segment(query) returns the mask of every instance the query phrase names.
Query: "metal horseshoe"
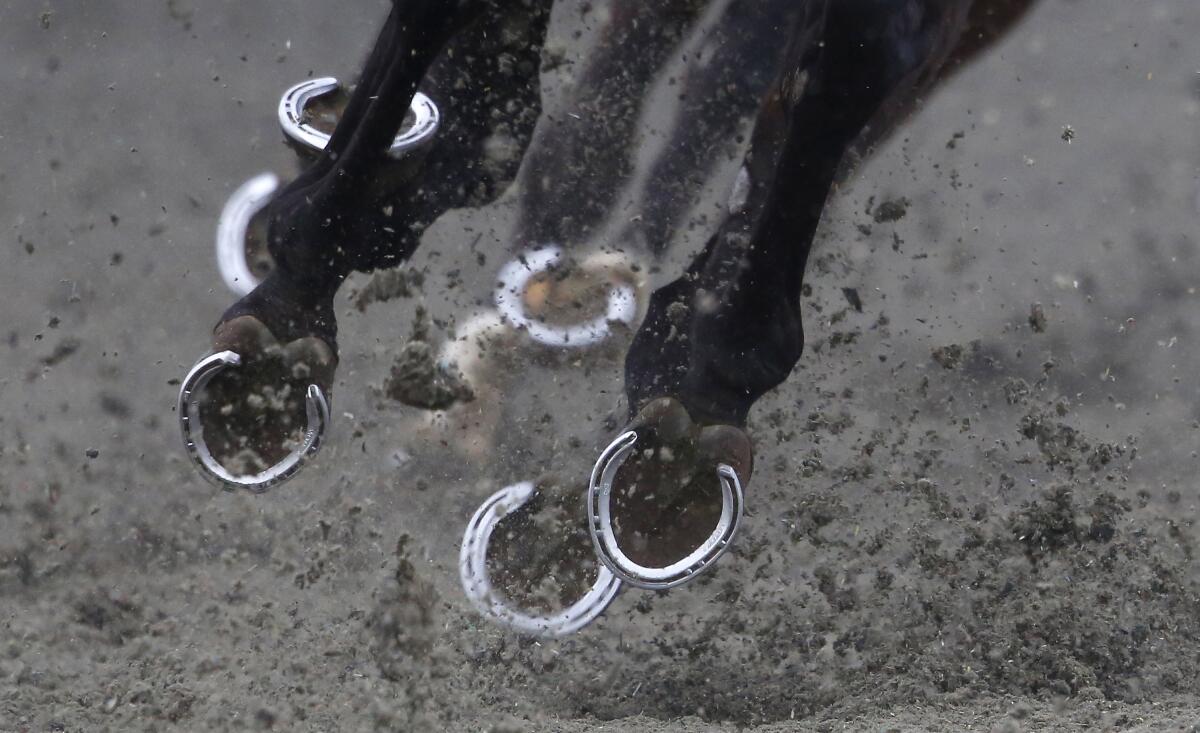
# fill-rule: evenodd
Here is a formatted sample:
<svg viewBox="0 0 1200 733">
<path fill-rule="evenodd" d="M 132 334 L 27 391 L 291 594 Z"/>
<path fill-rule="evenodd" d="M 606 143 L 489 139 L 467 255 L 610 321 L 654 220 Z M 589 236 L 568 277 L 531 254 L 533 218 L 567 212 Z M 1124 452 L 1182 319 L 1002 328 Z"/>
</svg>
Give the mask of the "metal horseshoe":
<svg viewBox="0 0 1200 733">
<path fill-rule="evenodd" d="M 650 567 L 639 565 L 623 553 L 618 544 L 612 524 L 611 494 L 616 474 L 633 450 L 637 437 L 636 431 L 628 431 L 617 437 L 600 455 L 590 477 L 587 501 L 589 518 L 589 531 L 599 560 L 619 578 L 635 587 L 656 590 L 672 588 L 689 582 L 709 568 L 728 550 L 743 516 L 744 501 L 741 483 L 736 471 L 730 465 L 720 464 L 716 468 L 722 491 L 722 510 L 716 528 L 697 549 L 682 559 L 664 567 Z"/>
<path fill-rule="evenodd" d="M 324 77 L 301 82 L 286 90 L 281 99 L 278 110 L 278 120 L 283 131 L 289 138 L 314 151 L 324 150 L 330 139 L 330 135 L 303 121 L 303 113 L 309 101 L 336 90 L 340 84 L 335 77 Z M 437 105 L 427 96 L 417 91 L 412 100 L 409 110 L 413 116 L 412 124 L 400 130 L 390 146 L 389 154 L 395 158 L 430 141 L 440 125 L 440 114 Z"/>
<path fill-rule="evenodd" d="M 251 219 L 268 204 L 280 184 L 276 174 L 267 172 L 251 178 L 234 191 L 225 204 L 219 217 L 215 243 L 218 268 L 225 284 L 237 297 L 243 297 L 252 291 L 261 282 L 250 269 L 246 259 L 246 238 Z"/>
<path fill-rule="evenodd" d="M 560 637 L 573 634 L 600 616 L 607 608 L 620 589 L 621 583 L 606 567 L 601 566 L 596 580 L 585 595 L 569 607 L 553 615 L 541 616 L 524 613 L 510 606 L 492 585 L 486 568 L 487 548 L 491 535 L 502 519 L 528 502 L 537 493 L 533 482 L 521 482 L 502 489 L 487 499 L 474 514 L 465 531 L 460 551 L 459 570 L 463 589 L 470 602 L 483 615 L 498 624 L 529 635 L 547 637 Z"/>
<path fill-rule="evenodd" d="M 554 347 L 585 347 L 601 342 L 611 333 L 610 321 L 632 324 L 637 314 L 637 295 L 633 285 L 619 284 L 609 287 L 606 311 L 603 315 L 589 321 L 569 326 L 554 326 L 529 316 L 525 310 L 524 293 L 531 279 L 556 264 L 562 257 L 562 249 L 552 244 L 529 251 L 505 265 L 499 272 L 495 300 L 498 311 L 517 328 L 524 329 L 537 342 Z"/>
<path fill-rule="evenodd" d="M 244 489 L 256 493 L 261 493 L 287 480 L 297 473 L 320 449 L 326 428 L 330 421 L 328 402 L 321 388 L 315 384 L 309 385 L 306 392 L 306 427 L 303 443 L 280 462 L 257 474 L 249 475 L 234 475 L 216 461 L 204 441 L 200 412 L 198 392 L 217 374 L 227 368 L 240 365 L 241 357 L 233 351 L 223 351 L 200 360 L 191 370 L 182 383 L 178 401 L 178 411 L 182 437 L 188 455 L 205 478 L 226 489 Z"/>
</svg>

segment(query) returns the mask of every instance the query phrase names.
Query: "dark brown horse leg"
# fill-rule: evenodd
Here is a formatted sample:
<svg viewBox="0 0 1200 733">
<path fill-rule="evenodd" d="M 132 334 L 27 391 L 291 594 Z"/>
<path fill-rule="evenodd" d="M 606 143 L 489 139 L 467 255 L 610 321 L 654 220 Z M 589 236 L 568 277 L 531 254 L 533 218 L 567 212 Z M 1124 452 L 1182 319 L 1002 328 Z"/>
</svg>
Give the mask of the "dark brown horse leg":
<svg viewBox="0 0 1200 733">
<path fill-rule="evenodd" d="M 395 5 L 364 71 L 364 80 L 353 95 L 323 155 L 311 169 L 279 193 L 268 207 L 268 247 L 276 265 L 273 273 L 253 292 L 238 302 L 221 318 L 222 324 L 245 314 L 258 318 L 281 343 L 314 335 L 336 351 L 336 326 L 332 307 L 333 295 L 353 267 L 349 254 L 357 250 L 360 241 L 373 235 L 373 217 L 365 216 L 355 200 L 367 191 L 427 69 L 453 33 L 478 13 L 477 2 L 470 10 L 435 0 L 406 0 Z"/>
<path fill-rule="evenodd" d="M 638 444 L 622 474 L 626 499 L 615 493 L 621 534 L 649 560 L 675 556 L 715 523 L 712 501 L 700 499 L 718 490 L 713 465 L 723 463 L 735 468 L 743 481 L 748 479 L 752 461 L 749 437 L 741 429 L 753 403 L 787 377 L 803 352 L 799 295 L 804 268 L 832 183 L 846 151 L 868 124 L 893 125 L 896 118 L 879 117 L 936 72 L 964 25 L 967 5 L 959 0 L 930 0 L 897 3 L 891 0 L 828 0 L 807 2 L 792 27 L 783 65 L 762 106 L 726 218 L 683 276 L 652 294 L 648 313 L 626 358 L 626 392 Z"/>
<path fill-rule="evenodd" d="M 323 156 L 276 197 L 265 212 L 270 220 L 269 246 L 278 267 L 261 286 L 224 313 L 222 324 L 245 314 L 260 319 L 281 342 L 314 335 L 336 349 L 336 325 L 331 311 L 332 297 L 348 273 L 398 265 L 413 253 L 425 228 L 447 209 L 490 201 L 515 174 L 520 154 L 499 165 L 483 166 L 485 140 L 503 133 L 518 151 L 525 149 L 540 111 L 538 66 L 551 0 L 512 0 L 503 4 L 475 3 L 453 12 L 436 3 L 397 3 Z M 385 154 L 419 82 L 442 111 L 442 126 L 422 163 L 418 175 L 385 201 L 372 194 L 373 182 L 386 158 Z M 448 37 L 458 34 L 439 56 Z"/>
<path fill-rule="evenodd" d="M 503 133 L 519 151 L 527 144 L 540 110 L 538 63 L 551 0 L 512 0 L 502 3 L 401 2 L 395 6 L 324 154 L 273 201 L 266 212 L 271 223 L 269 237 L 276 268 L 257 289 L 226 311 L 214 333 L 214 351 L 234 351 L 256 367 L 226 372 L 209 383 L 202 420 L 214 455 L 222 460 L 248 446 L 268 465 L 283 456 L 281 440 L 294 431 L 308 383 L 330 391 L 337 360 L 333 296 L 348 272 L 396 265 L 413 253 L 425 228 L 444 211 L 494 196 L 515 174 L 520 155 L 505 164 L 481 165 L 486 140 Z M 376 193 L 375 179 L 418 83 L 440 106 L 444 121 L 415 178 L 384 200 Z M 251 408 L 266 395 L 289 395 L 282 404 L 267 410 Z M 223 419 L 213 405 L 233 406 L 233 419 Z"/>
<path fill-rule="evenodd" d="M 734 148 L 734 138 L 748 117 L 753 115 L 776 72 L 784 49 L 780 41 L 799 7 L 795 0 L 734 0 L 701 44 L 704 57 L 687 67 L 681 82 L 679 111 L 663 149 L 652 164 L 642 199 L 647 203 L 616 238 L 618 244 L 633 242 L 656 254 L 661 254 L 704 184 L 725 155 Z"/>
<path fill-rule="evenodd" d="M 567 246 L 586 235 L 609 212 L 612 203 L 632 168 L 631 143 L 646 91 L 666 59 L 703 8 L 704 0 L 615 0 L 604 5 L 612 15 L 564 105 L 562 114 L 543 118 L 538 125 L 519 174 L 519 208 L 515 239 L 522 244 L 558 243 Z"/>
<path fill-rule="evenodd" d="M 736 192 L 728 216 L 684 276 L 656 292 L 626 362 L 627 392 L 634 412 L 655 396 L 675 396 L 701 421 L 742 425 L 753 402 L 783 381 L 799 358 L 803 345 L 798 299 L 803 270 L 831 184 L 845 151 L 868 123 L 891 125 L 896 120 L 877 120 L 878 113 L 909 92 L 939 67 L 963 27 L 964 3 L 953 0 L 896 3 L 885 0 L 833 0 L 810 3 L 791 34 L 785 65 L 763 104 L 744 163 L 743 199 Z"/>
</svg>

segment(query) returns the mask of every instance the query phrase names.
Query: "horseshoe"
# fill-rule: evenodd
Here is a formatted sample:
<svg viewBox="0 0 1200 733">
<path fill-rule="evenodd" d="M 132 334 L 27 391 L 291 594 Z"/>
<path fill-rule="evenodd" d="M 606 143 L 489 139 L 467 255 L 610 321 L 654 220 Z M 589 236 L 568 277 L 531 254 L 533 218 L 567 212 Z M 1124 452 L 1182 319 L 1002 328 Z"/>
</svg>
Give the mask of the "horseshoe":
<svg viewBox="0 0 1200 733">
<path fill-rule="evenodd" d="M 650 567 L 637 564 L 621 551 L 612 525 L 611 492 L 616 474 L 632 452 L 637 439 L 636 431 L 629 431 L 620 435 L 602 452 L 593 469 L 589 483 L 587 500 L 590 534 L 599 559 L 618 578 L 635 587 L 654 590 L 669 589 L 689 582 L 708 569 L 728 550 L 742 519 L 744 506 L 743 490 L 736 470 L 726 464 L 719 464 L 716 468 L 722 491 L 722 511 L 716 527 L 699 547 L 682 559 L 664 567 Z"/>
<path fill-rule="evenodd" d="M 340 85 L 335 77 L 324 77 L 301 82 L 286 90 L 281 99 L 278 110 L 278 119 L 283 132 L 294 141 L 314 151 L 324 150 L 330 139 L 330 135 L 303 121 L 304 110 L 311 100 L 336 90 Z M 409 109 L 413 117 L 413 124 L 401 129 L 393 141 L 388 153 L 393 157 L 401 157 L 407 152 L 423 145 L 431 139 L 440 125 L 440 114 L 438 106 L 427 96 L 417 91 L 414 96 Z"/>
<path fill-rule="evenodd" d="M 562 258 L 562 250 L 558 246 L 548 245 L 530 251 L 505 265 L 499 272 L 495 300 L 499 312 L 516 327 L 526 330 L 533 339 L 548 346 L 564 348 L 590 346 L 605 340 L 611 333 L 610 321 L 632 324 L 637 314 L 637 295 L 633 285 L 621 284 L 609 287 L 606 311 L 603 315 L 589 321 L 569 326 L 553 326 L 531 317 L 526 313 L 523 295 L 530 281 L 537 275 L 546 271 Z"/>
<path fill-rule="evenodd" d="M 601 566 L 596 580 L 585 595 L 569 607 L 553 615 L 541 616 L 524 613 L 510 606 L 492 586 L 486 567 L 487 549 L 491 535 L 502 519 L 528 502 L 536 493 L 534 483 L 527 481 L 509 486 L 493 494 L 477 510 L 466 528 L 461 546 L 459 563 L 460 579 L 467 598 L 480 613 L 495 623 L 529 635 L 547 637 L 560 637 L 573 634 L 600 616 L 619 592 L 622 583 L 605 567 Z"/>
<path fill-rule="evenodd" d="M 204 441 L 200 412 L 198 392 L 215 376 L 226 368 L 241 365 L 241 356 L 232 351 L 223 351 L 200 360 L 191 370 L 182 383 L 178 401 L 178 413 L 183 441 L 189 457 L 205 478 L 225 489 L 244 489 L 256 493 L 262 493 L 294 476 L 320 449 L 325 431 L 330 421 L 328 402 L 321 388 L 315 384 L 309 385 L 306 392 L 306 409 L 307 421 L 303 443 L 280 462 L 257 474 L 236 476 L 220 465 L 212 455 Z"/>
</svg>

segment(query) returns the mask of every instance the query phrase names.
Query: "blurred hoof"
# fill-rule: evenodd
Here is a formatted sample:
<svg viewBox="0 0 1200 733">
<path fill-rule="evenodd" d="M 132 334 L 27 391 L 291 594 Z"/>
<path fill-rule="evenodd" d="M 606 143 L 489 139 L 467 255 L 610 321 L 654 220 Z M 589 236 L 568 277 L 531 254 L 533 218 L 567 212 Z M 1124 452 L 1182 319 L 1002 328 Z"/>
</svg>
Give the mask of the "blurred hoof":
<svg viewBox="0 0 1200 733">
<path fill-rule="evenodd" d="M 744 507 L 742 477 L 749 478 L 752 467 L 752 448 L 748 435 L 732 425 L 697 425 L 679 401 L 664 397 L 646 405 L 631 424 L 630 429 L 618 436 L 600 455 L 590 477 L 587 503 L 589 532 L 600 561 L 620 579 L 638 588 L 662 590 L 686 584 L 711 567 L 730 547 L 742 519 Z M 704 493 L 714 478 L 719 495 L 719 509 L 714 528 L 698 544 L 695 539 L 702 526 L 711 526 L 711 515 L 702 510 Z M 629 549 L 621 547 L 618 528 L 625 523 L 623 534 L 643 537 L 642 560 L 631 558 Z M 614 486 L 626 488 L 624 519 L 619 520 L 613 506 Z M 643 539 L 674 523 L 674 541 Z M 618 473 L 632 457 L 633 463 L 619 479 Z"/>
<path fill-rule="evenodd" d="M 526 507 L 539 493 L 532 482 L 522 482 L 505 488 L 489 497 L 477 510 L 466 528 L 461 546 L 459 566 L 461 582 L 465 593 L 474 607 L 490 621 L 522 633 L 535 636 L 558 637 L 573 634 L 600 616 L 607 608 L 620 589 L 621 584 L 607 568 L 600 567 L 595 580 L 582 596 L 562 610 L 540 614 L 517 608 L 494 587 L 489 570 L 488 549 L 493 533 L 503 519 Z M 557 560 L 568 554 L 545 542 L 543 537 L 511 537 L 510 542 L 528 541 L 542 550 L 542 560 L 549 556 Z M 535 561 L 533 571 L 541 575 L 541 563 Z M 514 569 L 513 574 L 528 571 L 528 566 Z"/>
<path fill-rule="evenodd" d="M 324 150 L 329 141 L 348 100 L 348 95 L 342 90 L 337 79 L 331 76 L 301 82 L 286 90 L 282 96 L 278 110 L 278 118 L 281 128 L 288 139 L 306 153 L 315 154 Z M 431 141 L 440 125 L 440 113 L 435 103 L 424 94 L 417 92 L 414 96 L 408 112 L 389 150 L 391 157 L 400 158 L 424 146 Z"/>
<path fill-rule="evenodd" d="M 505 265 L 499 273 L 495 301 L 501 316 L 515 328 L 525 331 L 535 342 L 553 348 L 585 348 L 604 342 L 613 334 L 613 324 L 632 327 L 642 308 L 643 288 L 632 263 L 619 256 L 603 253 L 587 258 L 575 269 L 559 271 L 555 269 L 563 259 L 562 249 L 551 245 L 532 250 Z"/>
</svg>

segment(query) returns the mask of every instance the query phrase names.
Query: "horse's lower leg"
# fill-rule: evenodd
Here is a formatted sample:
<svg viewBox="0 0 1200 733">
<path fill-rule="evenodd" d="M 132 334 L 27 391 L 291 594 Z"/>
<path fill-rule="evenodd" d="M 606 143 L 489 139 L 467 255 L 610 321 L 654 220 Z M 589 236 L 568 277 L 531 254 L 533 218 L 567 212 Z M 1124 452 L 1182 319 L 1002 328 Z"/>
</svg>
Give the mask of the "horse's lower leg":
<svg viewBox="0 0 1200 733">
<path fill-rule="evenodd" d="M 754 465 L 750 440 L 742 429 L 753 402 L 786 379 L 804 349 L 798 299 L 802 274 L 826 200 L 846 150 L 866 126 L 912 89 L 942 61 L 961 27 L 965 5 L 959 0 L 896 3 L 891 0 L 816 0 L 805 4 L 793 23 L 782 68 L 761 106 L 741 174 L 743 194 L 732 199 L 724 221 L 683 276 L 655 292 L 626 360 L 626 388 L 636 446 L 611 489 L 594 483 L 589 502 L 610 492 L 618 521 L 605 526 L 626 537 L 617 542 L 661 565 L 665 548 L 678 547 L 738 505 L 722 476 L 726 466 L 745 482 Z M 625 567 L 627 579 L 646 582 L 668 571 Z M 612 475 L 602 455 L 598 475 Z M 719 552 L 688 572 L 700 572 Z M 622 437 L 604 455 L 615 455 Z M 622 562 L 608 549 L 608 563 Z"/>
<path fill-rule="evenodd" d="M 517 239 L 522 242 L 568 244 L 586 235 L 608 212 L 632 166 L 631 143 L 645 94 L 671 50 L 675 48 L 704 5 L 703 0 L 616 0 L 606 5 L 612 15 L 563 107 L 564 115 L 542 118 L 519 173 Z"/>
<path fill-rule="evenodd" d="M 681 81 L 679 109 L 663 149 L 650 168 L 641 200 L 649 202 L 615 239 L 618 243 L 640 241 L 656 254 L 661 254 L 702 186 L 721 161 L 720 153 L 731 150 L 734 138 L 748 116 L 752 115 L 774 76 L 783 51 L 779 41 L 797 10 L 795 0 L 736 0 L 729 5 L 702 43 L 703 58 L 687 67 Z"/>
<path fill-rule="evenodd" d="M 810 3 L 793 28 L 784 65 L 761 109 L 744 164 L 746 198 L 735 206 L 684 276 L 656 292 L 626 360 L 626 388 L 632 413 L 657 396 L 676 396 L 699 421 L 743 425 L 752 403 L 787 377 L 804 348 L 798 298 L 803 270 L 833 180 L 846 149 L 869 122 L 885 125 L 895 121 L 877 119 L 881 110 L 892 108 L 942 62 L 963 27 L 966 6 L 957 0 L 897 4 L 883 0 L 834 0 Z"/>
<path fill-rule="evenodd" d="M 426 228 L 444 213 L 456 208 L 480 206 L 494 199 L 513 180 L 541 113 L 539 66 L 552 0 L 529 0 L 488 7 L 487 11 L 455 36 L 428 71 L 420 89 L 438 104 L 442 122 L 430 148 L 424 153 L 417 174 L 376 206 L 357 205 L 363 216 L 378 220 L 370 231 L 384 234 L 357 240 L 349 263 L 353 270 L 365 272 L 399 265 L 414 253 Z"/>
<path fill-rule="evenodd" d="M 253 292 L 222 315 L 221 324 L 242 316 L 255 317 L 282 343 L 313 335 L 336 349 L 336 325 L 332 310 L 333 295 L 350 271 L 392 266 L 412 255 L 426 226 L 448 209 L 477 202 L 480 194 L 491 197 L 515 173 L 516 161 L 486 171 L 480 164 L 486 139 L 503 127 L 518 150 L 527 144 L 540 106 L 537 81 L 538 60 L 549 10 L 550 0 L 515 1 L 501 5 L 473 2 L 447 8 L 440 2 L 409 2 L 396 4 L 324 154 L 313 166 L 285 188 L 267 207 L 269 248 L 276 265 L 274 272 Z M 422 82 L 444 111 L 444 122 L 416 177 L 385 201 L 373 192 L 374 183 L 416 89 Z M 504 37 L 509 47 L 497 48 L 495 28 L 520 24 L 524 32 Z M 517 61 L 511 69 L 500 61 L 502 56 Z"/>
<path fill-rule="evenodd" d="M 540 109 L 538 62 L 551 0 L 515 0 L 503 3 L 446 8 L 442 2 L 397 3 L 323 154 L 268 206 L 270 246 L 276 267 L 261 285 L 227 311 L 213 333 L 215 352 L 231 351 L 243 357 L 246 368 L 226 372 L 208 384 L 202 421 L 217 459 L 223 464 L 244 446 L 252 449 L 251 461 L 272 466 L 287 453 L 286 442 L 311 384 L 330 392 L 337 360 L 333 295 L 350 270 L 367 270 L 399 264 L 414 251 L 425 228 L 444 211 L 491 197 L 515 174 L 519 154 L 509 161 L 481 167 L 485 142 L 503 134 L 519 152 L 527 144 Z M 417 168 L 416 177 L 399 185 L 382 185 L 387 150 L 408 109 L 418 81 L 438 103 L 444 115 L 442 128 Z M 235 408 L 231 420 L 213 405 Z"/>
</svg>

